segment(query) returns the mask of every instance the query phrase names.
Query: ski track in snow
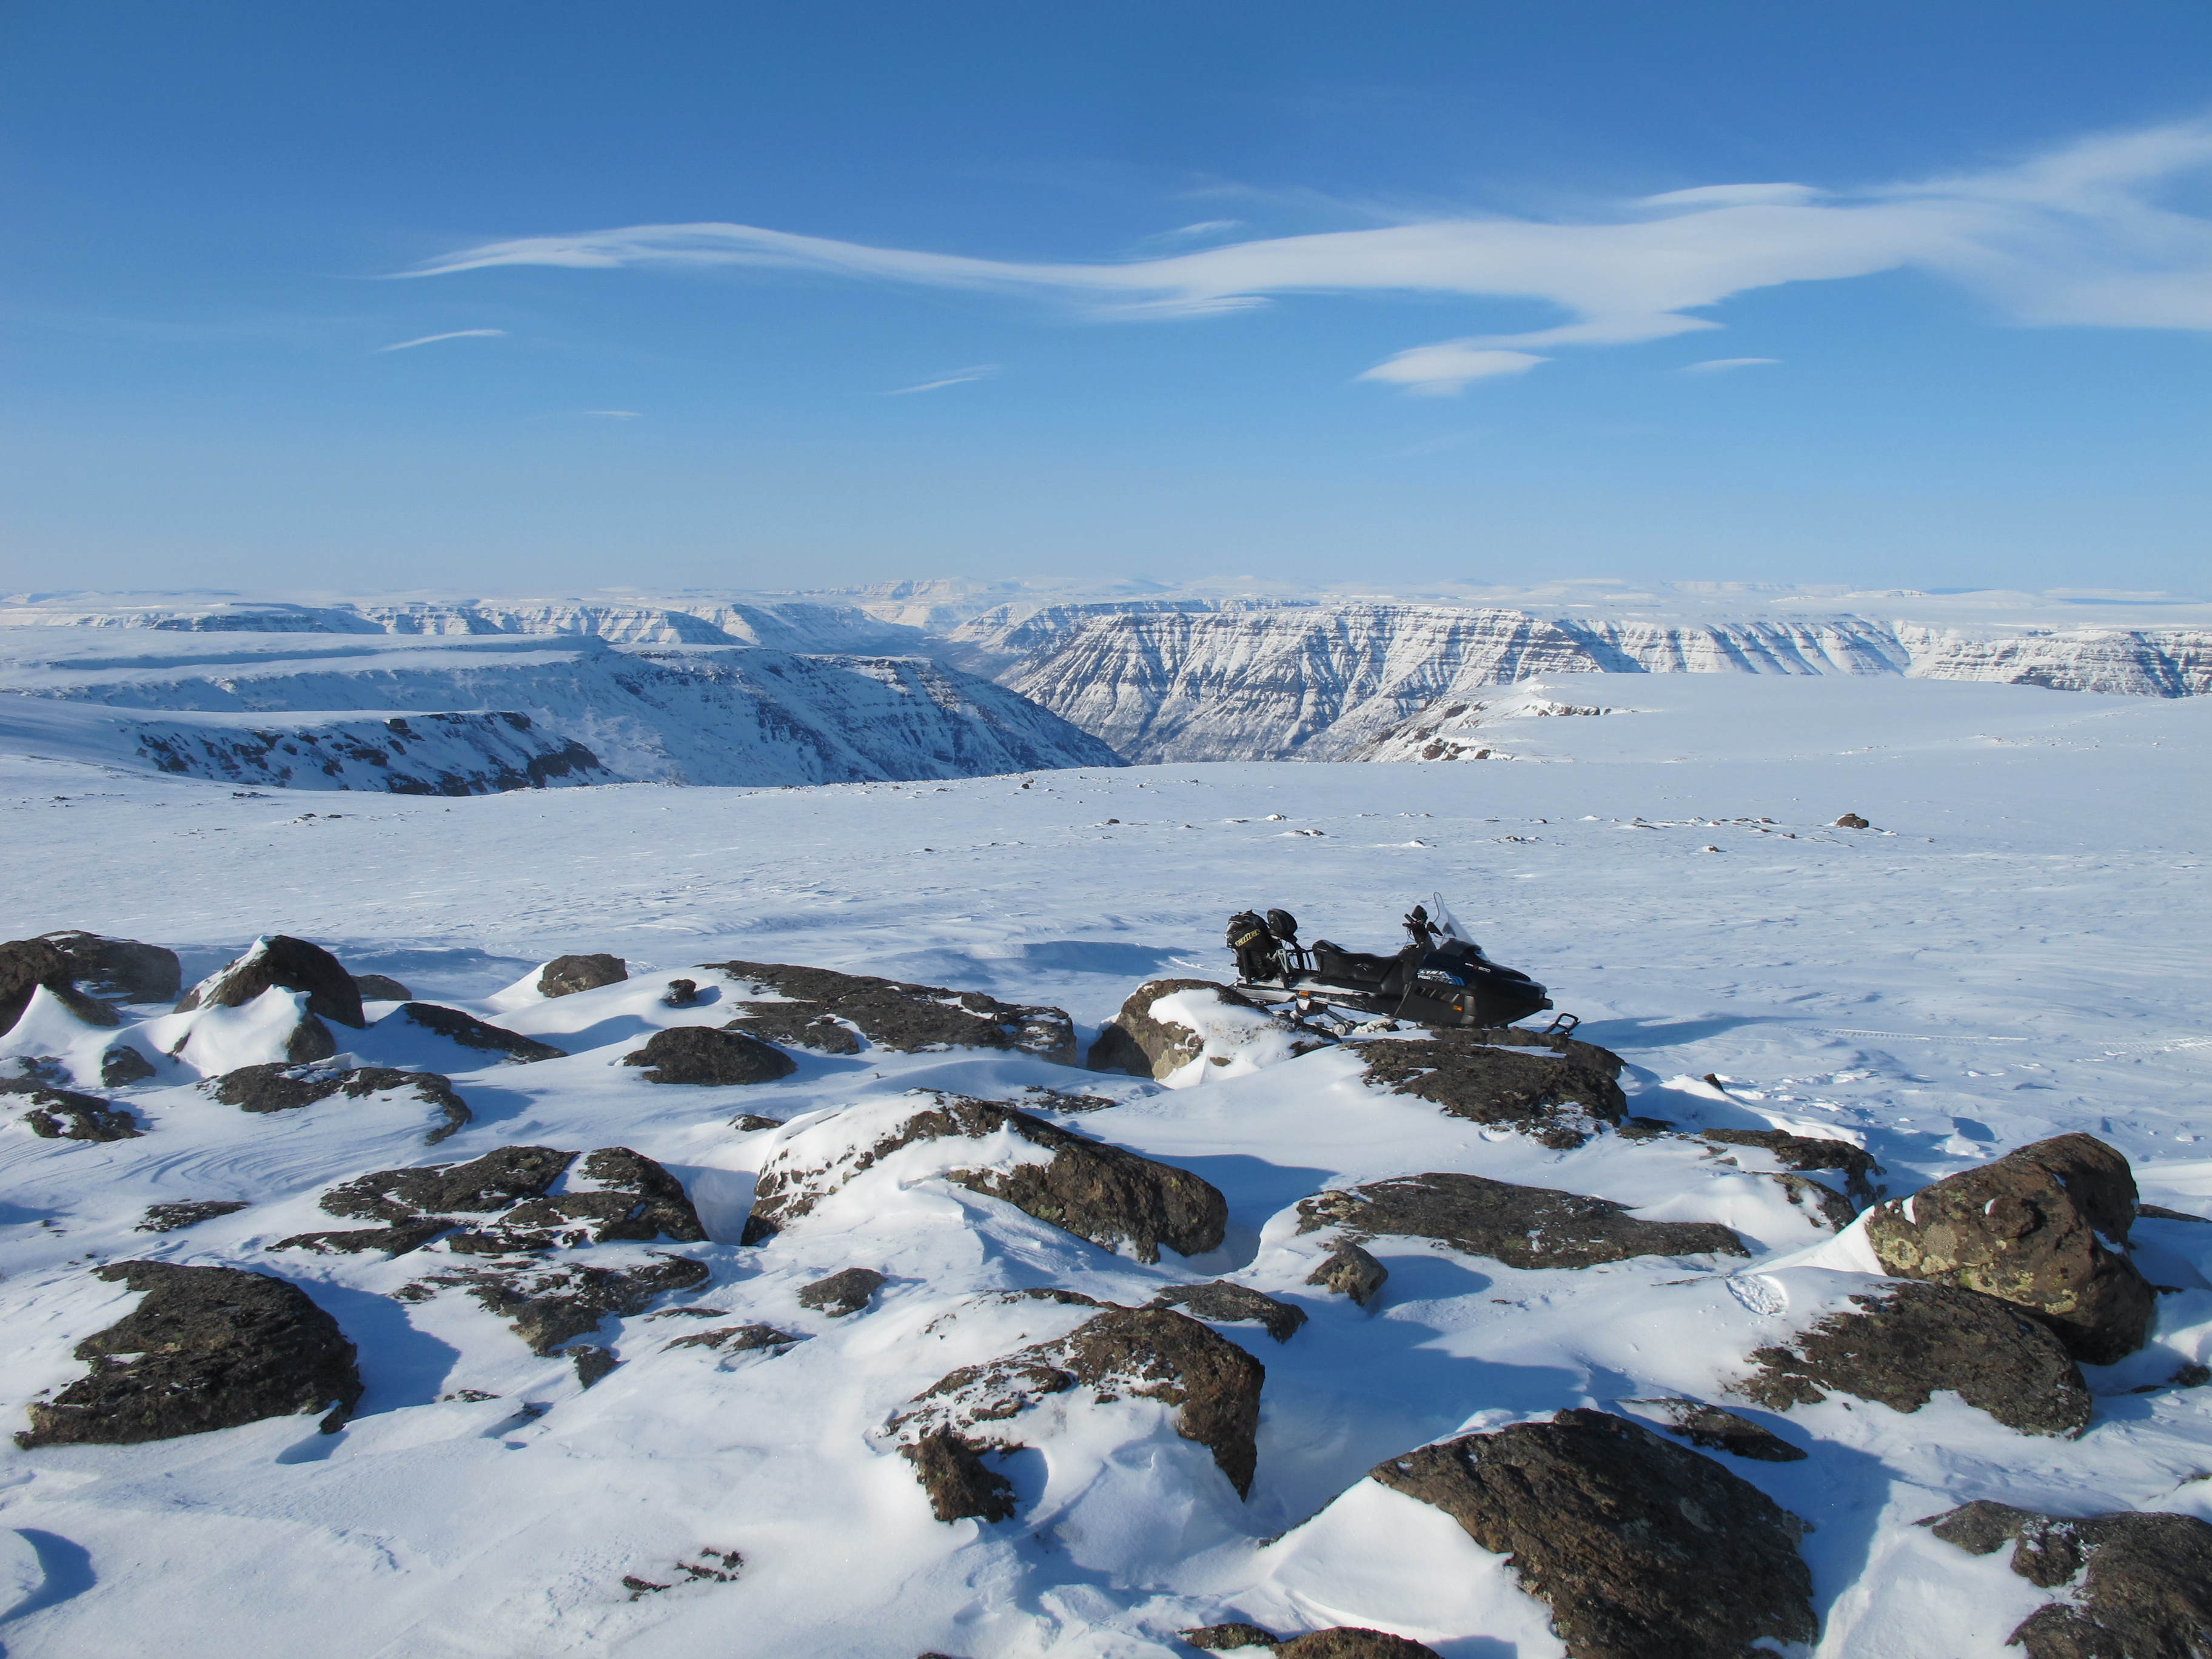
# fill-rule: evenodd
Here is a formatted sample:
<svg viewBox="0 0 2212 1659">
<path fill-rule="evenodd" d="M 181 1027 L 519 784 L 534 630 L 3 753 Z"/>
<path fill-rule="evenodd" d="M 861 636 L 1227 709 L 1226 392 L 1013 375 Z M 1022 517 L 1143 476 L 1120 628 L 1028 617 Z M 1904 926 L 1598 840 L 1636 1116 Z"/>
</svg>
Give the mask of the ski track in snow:
<svg viewBox="0 0 2212 1659">
<path fill-rule="evenodd" d="M 2212 705 L 1905 682 L 1759 702 L 1759 683 L 1644 728 L 1614 718 L 1538 721 L 1548 764 L 1181 764 L 915 784 L 750 790 L 624 786 L 441 799 L 269 793 L 52 761 L 0 759 L 9 938 L 73 927 L 172 945 L 191 981 L 279 930 L 573 1053 L 571 1059 L 495 1066 L 426 1034 L 337 1033 L 364 1058 L 448 1071 L 477 1121 L 428 1152 L 429 1110 L 404 1096 L 255 1116 L 213 1103 L 178 1072 L 119 1092 L 149 1133 L 101 1146 L 0 1128 L 0 1395 L 9 1413 L 82 1372 L 69 1350 L 131 1304 L 87 1267 L 129 1257 L 244 1266 L 302 1285 L 359 1342 L 368 1396 L 338 1435 L 297 1418 L 138 1446 L 0 1449 L 0 1644 L 11 1657 L 537 1655 L 1126 1656 L 1183 1652 L 1176 1629 L 1239 1616 L 1286 1632 L 1345 1622 L 1402 1631 L 1455 1659 L 1554 1659 L 1544 1610 L 1446 1516 L 1360 1478 L 1378 1460 L 1464 1429 L 1668 1393 L 1723 1400 L 1747 1351 L 1863 1285 L 1862 1256 L 1788 1204 L 1749 1148 L 1725 1166 L 1690 1141 L 1595 1140 L 1566 1153 L 1364 1089 L 1337 1051 L 1180 1091 L 985 1052 L 799 1057 L 793 1078 L 747 1088 L 652 1086 L 618 1061 L 652 1028 L 729 1017 L 659 1003 L 667 977 L 729 957 L 845 968 L 1066 1006 L 1086 1042 L 1139 979 L 1164 972 L 1226 979 L 1222 921 L 1247 905 L 1293 909 L 1308 934 L 1389 949 L 1401 911 L 1433 890 L 1627 1062 L 1632 1110 L 1692 1127 L 1781 1127 L 1863 1142 L 1895 1194 L 2048 1134 L 2086 1129 L 2127 1154 L 2148 1201 L 2212 1215 L 2204 830 Z M 2212 1228 L 2148 1221 L 2136 1237 L 2162 1296 L 2152 1346 L 2089 1377 L 2099 1414 L 2079 1442 L 2020 1437 L 1946 1395 L 1911 1416 L 1846 1397 L 1758 1419 L 1814 1455 L 1792 1465 L 1717 1459 L 1808 1520 L 1823 1659 L 1991 1659 L 2044 1592 L 1910 1524 L 1978 1496 L 2070 1515 L 2131 1507 L 2211 1516 L 2212 1389 L 2134 1390 L 2212 1355 Z M 703 1321 L 610 1318 L 598 1337 L 625 1362 L 591 1391 L 456 1291 L 411 1304 L 388 1296 L 443 1260 L 266 1253 L 277 1237 L 325 1224 L 315 1197 L 350 1175 L 522 1144 L 635 1147 L 685 1181 L 716 1243 L 673 1248 L 712 1267 L 712 1282 L 672 1299 L 810 1335 L 782 1357 L 663 1346 Z M 1022 1507 L 1012 1523 L 935 1522 L 908 1464 L 872 1436 L 888 1414 L 947 1371 L 1066 1329 L 1066 1310 L 974 1302 L 985 1290 L 1057 1284 L 1123 1303 L 1221 1273 L 1304 1307 L 1311 1322 L 1281 1346 L 1252 1326 L 1218 1327 L 1267 1367 L 1257 1482 L 1245 1504 L 1153 1401 L 1091 1407 L 1007 1462 Z M 1113 1097 L 1069 1126 L 1204 1175 L 1231 1202 L 1229 1239 L 1212 1257 L 1142 1266 L 944 1182 L 869 1177 L 763 1247 L 736 1244 L 758 1162 L 783 1133 L 728 1127 L 737 1111 L 788 1119 L 923 1085 L 1015 1101 L 1032 1084 Z M 1527 1273 L 1402 1238 L 1374 1242 L 1392 1277 L 1373 1315 L 1303 1286 L 1319 1244 L 1295 1236 L 1295 1201 L 1327 1185 L 1425 1170 L 1457 1170 L 1620 1199 L 1654 1218 L 1723 1221 L 1762 1252 Z M 550 956 L 617 951 L 632 981 L 550 1002 L 520 988 Z M 798 1285 L 856 1264 L 890 1276 L 871 1310 L 836 1322 L 799 1308 Z M 742 1577 L 628 1600 L 623 1575 L 661 1582 L 707 1547 L 744 1553 Z M 148 1202 L 249 1199 L 252 1208 L 168 1235 L 131 1231 Z"/>
</svg>

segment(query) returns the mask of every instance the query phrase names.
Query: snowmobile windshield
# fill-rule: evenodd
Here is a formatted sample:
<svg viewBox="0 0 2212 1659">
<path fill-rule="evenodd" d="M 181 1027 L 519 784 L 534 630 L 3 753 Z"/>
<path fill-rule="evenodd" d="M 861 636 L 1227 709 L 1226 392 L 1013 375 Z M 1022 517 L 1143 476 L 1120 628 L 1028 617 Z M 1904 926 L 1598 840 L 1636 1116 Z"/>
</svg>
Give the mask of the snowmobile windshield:
<svg viewBox="0 0 2212 1659">
<path fill-rule="evenodd" d="M 1428 908 L 1431 922 L 1443 937 L 1454 939 L 1474 948 L 1480 953 L 1480 947 L 1470 932 L 1455 917 L 1439 894 L 1432 894 Z"/>
</svg>

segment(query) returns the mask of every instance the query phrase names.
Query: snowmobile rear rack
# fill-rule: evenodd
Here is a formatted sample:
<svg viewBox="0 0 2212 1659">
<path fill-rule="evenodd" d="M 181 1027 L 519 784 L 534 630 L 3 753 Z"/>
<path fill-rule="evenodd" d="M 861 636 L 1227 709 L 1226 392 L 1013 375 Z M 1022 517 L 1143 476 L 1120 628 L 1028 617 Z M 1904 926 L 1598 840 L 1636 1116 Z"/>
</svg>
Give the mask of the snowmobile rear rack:
<svg viewBox="0 0 2212 1659">
<path fill-rule="evenodd" d="M 1545 987 L 1519 971 L 1492 962 L 1437 900 L 1432 911 L 1417 903 L 1404 919 L 1409 942 L 1391 957 L 1352 951 L 1321 938 L 1306 946 L 1298 941 L 1297 919 L 1283 910 L 1241 912 L 1231 920 L 1226 938 L 1237 963 L 1237 989 L 1258 1001 L 1322 1003 L 1432 1027 L 1498 1028 L 1553 1006 Z M 1573 1029 L 1575 1017 L 1563 1014 L 1553 1023 L 1553 1032 Z"/>
</svg>

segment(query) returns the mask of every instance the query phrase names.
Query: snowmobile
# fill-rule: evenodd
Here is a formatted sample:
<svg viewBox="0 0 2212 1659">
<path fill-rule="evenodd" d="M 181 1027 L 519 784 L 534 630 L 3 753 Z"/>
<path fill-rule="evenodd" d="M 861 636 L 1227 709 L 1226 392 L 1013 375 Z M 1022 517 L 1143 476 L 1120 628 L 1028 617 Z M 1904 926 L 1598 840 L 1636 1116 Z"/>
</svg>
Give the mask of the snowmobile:
<svg viewBox="0 0 2212 1659">
<path fill-rule="evenodd" d="M 1258 1001 L 1297 1003 L 1300 1019 L 1329 1006 L 1432 1027 L 1500 1028 L 1553 1006 L 1544 987 L 1519 971 L 1492 962 L 1436 895 L 1427 908 L 1417 903 L 1403 920 L 1409 942 L 1391 956 L 1354 951 L 1322 938 L 1303 945 L 1296 918 L 1282 909 L 1241 912 L 1228 924 L 1228 943 L 1237 961 L 1237 989 Z M 1571 1030 L 1576 1019 L 1561 1014 L 1552 1024 L 1553 1031 Z"/>
</svg>

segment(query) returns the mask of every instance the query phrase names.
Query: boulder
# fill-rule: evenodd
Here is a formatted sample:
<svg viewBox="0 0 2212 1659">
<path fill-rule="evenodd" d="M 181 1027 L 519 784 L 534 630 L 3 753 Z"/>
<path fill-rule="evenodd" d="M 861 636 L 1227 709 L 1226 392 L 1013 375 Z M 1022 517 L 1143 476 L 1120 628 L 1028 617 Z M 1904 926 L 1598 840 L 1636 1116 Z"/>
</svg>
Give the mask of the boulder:
<svg viewBox="0 0 2212 1659">
<path fill-rule="evenodd" d="M 706 1242 L 708 1236 L 682 1184 L 657 1163 L 626 1147 L 608 1147 L 587 1153 L 560 1195 L 528 1198 L 501 1215 L 499 1224 L 504 1228 L 537 1228 L 590 1224 L 592 1243 L 665 1238 L 683 1243 Z"/>
<path fill-rule="evenodd" d="M 1389 1276 L 1388 1270 L 1376 1257 L 1356 1243 L 1341 1241 L 1304 1282 L 1346 1297 L 1363 1308 L 1371 1306 Z"/>
<path fill-rule="evenodd" d="M 151 1060 L 133 1045 L 119 1042 L 110 1045 L 103 1053 L 100 1062 L 100 1085 L 112 1089 L 129 1086 L 157 1075 L 157 1069 Z"/>
<path fill-rule="evenodd" d="M 1599 1124 L 1620 1125 L 1626 1114 L 1626 1098 L 1617 1082 L 1623 1061 L 1609 1050 L 1568 1037 L 1505 1029 L 1438 1031 L 1417 1038 L 1384 1037 L 1355 1045 L 1370 1085 L 1432 1102 L 1447 1113 L 1477 1123 L 1513 1127 L 1563 1151 L 1583 1145 Z"/>
<path fill-rule="evenodd" d="M 537 1146 L 504 1146 L 465 1164 L 375 1171 L 344 1183 L 323 1194 L 318 1203 L 324 1211 L 337 1217 L 396 1222 L 413 1221 L 431 1213 L 486 1213 L 506 1210 L 520 1200 L 544 1196 L 579 1155 Z"/>
<path fill-rule="evenodd" d="M 1858 1210 L 1850 1199 L 1832 1188 L 1799 1174 L 1786 1171 L 1773 1174 L 1770 1178 L 1781 1186 L 1792 1206 L 1808 1211 L 1832 1231 L 1841 1232 L 1856 1220 Z"/>
<path fill-rule="evenodd" d="M 394 978 L 379 974 L 370 973 L 353 975 L 356 988 L 364 1002 L 374 1000 L 404 1002 L 411 1000 L 412 994 L 404 983 Z"/>
<path fill-rule="evenodd" d="M 1830 1389 L 1909 1413 L 1920 1409 L 1936 1391 L 1949 1390 L 2007 1425 L 2025 1433 L 2074 1436 L 2088 1425 L 2092 1402 L 2077 1366 L 2052 1333 L 2009 1303 L 1952 1286 L 1905 1281 L 1849 1298 L 1858 1310 L 1831 1313 L 1785 1344 L 1759 1348 L 1749 1356 L 1761 1369 L 1732 1390 L 1775 1411 L 1820 1401 Z"/>
<path fill-rule="evenodd" d="M 143 1133 L 130 1111 L 94 1097 L 64 1089 L 39 1088 L 30 1091 L 31 1109 L 22 1121 L 40 1138 L 110 1142 L 140 1137 Z"/>
<path fill-rule="evenodd" d="M 796 1071 L 796 1063 L 781 1050 L 744 1032 L 698 1026 L 678 1026 L 659 1030 L 641 1048 L 623 1056 L 624 1066 L 649 1067 L 643 1074 L 647 1083 L 720 1086 L 754 1085 L 777 1080 Z"/>
<path fill-rule="evenodd" d="M 1723 1128 L 1698 1130 L 1696 1138 L 1717 1146 L 1754 1147 L 1769 1152 L 1785 1170 L 1794 1172 L 1838 1170 L 1843 1172 L 1845 1193 L 1856 1209 L 1874 1202 L 1882 1194 L 1869 1177 L 1886 1172 L 1862 1147 L 1838 1139 L 1796 1135 L 1779 1129 L 1754 1130 Z"/>
<path fill-rule="evenodd" d="M 1158 1400 L 1177 1407 L 1176 1426 L 1181 1437 L 1205 1444 L 1240 1497 L 1248 1495 L 1256 1463 L 1255 1439 L 1264 1367 L 1244 1350 L 1194 1320 L 1166 1309 L 1106 1307 L 1063 1338 L 1038 1343 L 988 1362 L 957 1370 L 917 1396 L 885 1426 L 902 1448 L 947 1433 L 973 1449 L 1011 1449 L 1020 1444 L 1021 1414 L 1040 1397 L 1088 1388 L 1099 1399 L 1135 1397 Z"/>
<path fill-rule="evenodd" d="M 77 1345 L 76 1354 L 93 1369 L 48 1401 L 29 1405 L 32 1430 L 15 1437 L 21 1447 L 81 1443 L 127 1444 L 202 1432 L 306 1412 L 324 1412 L 325 1433 L 341 1427 L 363 1392 L 354 1348 L 333 1319 L 296 1287 L 280 1279 L 232 1268 L 129 1261 L 95 1268 L 95 1276 L 144 1294 L 135 1311 Z"/>
<path fill-rule="evenodd" d="M 2126 1158 L 2092 1136 L 2074 1133 L 2035 1143 L 1978 1168 L 1948 1176 L 1905 1199 L 1881 1204 L 1866 1218 L 1866 1237 L 1887 1273 L 1976 1291 L 2020 1306 L 2051 1328 L 2076 1359 L 2089 1364 L 2111 1364 L 2142 1346 L 2154 1319 L 2155 1292 L 2125 1252 L 2138 1196 Z"/>
<path fill-rule="evenodd" d="M 94 1026 L 112 1027 L 120 1022 L 114 1008 L 78 990 L 73 983 L 70 960 L 49 941 L 42 939 L 0 942 L 0 1034 L 15 1028 L 36 991 L 43 988 L 80 1019 Z"/>
<path fill-rule="evenodd" d="M 688 978 L 674 978 L 668 982 L 668 988 L 661 999 L 662 1005 L 672 1007 L 684 1007 L 697 1005 L 701 1000 L 696 982 Z"/>
<path fill-rule="evenodd" d="M 366 1027 L 361 996 L 351 976 L 331 953 L 307 941 L 280 934 L 258 938 L 248 951 L 185 993 L 176 1006 L 179 1013 L 204 1007 L 238 1007 L 252 1001 L 272 987 L 307 994 L 307 1013 L 358 1030 Z"/>
<path fill-rule="evenodd" d="M 1468 1254 L 1486 1256 L 1517 1268 L 1577 1268 L 1643 1255 L 1750 1255 L 1735 1232 L 1715 1223 L 1642 1221 L 1619 1203 L 1566 1192 L 1510 1184 L 1470 1175 L 1432 1172 L 1367 1184 L 1346 1191 L 1326 1191 L 1298 1204 L 1301 1233 L 1336 1226 L 1356 1242 L 1386 1234 L 1437 1239 Z"/>
<path fill-rule="evenodd" d="M 1422 1448 L 1370 1470 L 1376 1482 L 1444 1510 L 1486 1551 L 1505 1556 L 1524 1589 L 1549 1605 L 1553 1625 L 1571 1659 L 1716 1659 L 1814 1640 L 1811 1573 L 1796 1550 L 1803 1524 L 1741 1477 L 1631 1420 L 1596 1410 L 1567 1409 L 1547 1423 L 1525 1423 Z"/>
<path fill-rule="evenodd" d="M 574 1338 L 593 1334 L 608 1316 L 631 1316 L 642 1312 L 659 1296 L 705 1283 L 712 1273 L 704 1263 L 682 1257 L 665 1257 L 647 1267 L 617 1269 L 581 1264 L 533 1265 L 526 1271 L 462 1270 L 453 1275 L 434 1276 L 422 1285 L 462 1284 L 479 1304 L 503 1320 L 537 1354 L 548 1356 Z"/>
<path fill-rule="evenodd" d="M 1223 1651 L 1248 1647 L 1276 1648 L 1282 1639 L 1261 1627 L 1242 1621 L 1233 1621 L 1222 1624 L 1180 1631 L 1180 1638 L 1190 1646 L 1204 1651 Z"/>
<path fill-rule="evenodd" d="M 557 998 L 625 981 L 628 977 L 625 961 L 617 955 L 601 953 L 563 955 L 545 964 L 539 975 L 536 988 L 546 998 Z"/>
<path fill-rule="evenodd" d="M 1871 827 L 1869 821 L 1856 812 L 1847 812 L 1835 820 L 1833 826 L 1859 830 L 1868 829 Z"/>
<path fill-rule="evenodd" d="M 1334 1627 L 1308 1633 L 1280 1643 L 1273 1650 L 1281 1659 L 1442 1659 L 1433 1649 L 1411 1639 L 1365 1627 Z"/>
<path fill-rule="evenodd" d="M 613 1350 L 597 1345 L 576 1344 L 564 1350 L 572 1362 L 580 1389 L 588 1389 L 617 1368 L 620 1362 Z"/>
<path fill-rule="evenodd" d="M 982 1449 L 950 1431 L 941 1430 L 921 1436 L 900 1448 L 901 1454 L 912 1462 L 937 1520 L 948 1523 L 965 1517 L 995 1522 L 1012 1518 L 1018 1510 L 1011 1481 L 982 1463 Z"/>
<path fill-rule="evenodd" d="M 472 1113 L 443 1074 L 377 1066 L 341 1067 L 272 1062 L 237 1068 L 200 1085 L 219 1101 L 253 1114 L 305 1108 L 337 1094 L 355 1100 L 374 1094 L 406 1091 L 440 1113 L 443 1121 L 426 1135 L 426 1144 L 440 1143 L 471 1121 Z"/>
<path fill-rule="evenodd" d="M 1176 1308 L 1192 1316 L 1211 1323 L 1258 1322 L 1277 1342 L 1285 1342 L 1308 1319 L 1304 1310 L 1244 1286 L 1220 1279 L 1210 1283 L 1170 1286 L 1155 1297 L 1148 1306 Z"/>
<path fill-rule="evenodd" d="M 1699 1447 L 1765 1462 L 1803 1461 L 1809 1454 L 1739 1414 L 1705 1402 L 1680 1398 L 1623 1401 L 1623 1406 L 1647 1407 L 1665 1431 Z"/>
<path fill-rule="evenodd" d="M 2009 1540 L 2011 1571 L 2042 1589 L 2065 1588 L 2065 1595 L 2039 1608 L 2012 1632 L 2006 1645 L 2021 1647 L 2029 1659 L 2197 1659 L 2212 1642 L 2212 1527 L 2196 1516 L 2169 1513 L 2112 1513 L 2079 1518 L 2054 1517 L 1983 1499 L 1918 1522 L 1942 1539 L 1975 1555 L 1989 1555 Z"/>
<path fill-rule="evenodd" d="M 1085 1059 L 1091 1071 L 1115 1070 L 1163 1081 L 1202 1057 L 1216 1066 L 1249 1070 L 1285 1060 L 1327 1045 L 1319 1036 L 1293 1030 L 1256 1003 L 1230 987 L 1199 979 L 1164 978 L 1144 982 L 1127 999 L 1120 1012 L 1103 1027 Z"/>
<path fill-rule="evenodd" d="M 389 1021 L 403 1021 L 436 1034 L 465 1047 L 501 1055 L 509 1063 L 529 1063 L 568 1056 L 568 1051 L 476 1018 L 456 1009 L 416 1001 L 407 1001 L 386 1018 Z"/>
<path fill-rule="evenodd" d="M 738 1029 L 757 1028 L 770 1036 L 793 1030 L 813 1032 L 813 1039 L 788 1038 L 832 1052 L 848 1052 L 828 1028 L 848 1024 L 874 1046 L 902 1054 L 968 1046 L 1025 1052 L 1055 1063 L 1073 1066 L 1076 1056 L 1073 1022 L 1064 1011 L 1047 1006 L 1008 1005 L 984 994 L 797 965 L 734 961 L 700 965 L 736 981 L 755 995 L 774 994 L 785 1001 L 744 1004 L 747 1012 L 732 1024 Z"/>
<path fill-rule="evenodd" d="M 1046 1163 L 1014 1162 L 1006 1169 L 952 1167 L 943 1174 L 953 1184 L 1006 1201 L 1022 1211 L 1114 1251 L 1125 1244 L 1139 1261 L 1157 1262 L 1162 1244 L 1188 1256 L 1218 1249 L 1224 1235 L 1228 1209 L 1224 1197 L 1201 1177 L 1083 1136 L 1000 1103 L 936 1093 L 917 1108 L 896 1100 L 872 1108 L 851 1107 L 814 1133 L 795 1137 L 771 1155 L 760 1170 L 744 1238 L 756 1243 L 801 1218 L 823 1200 L 899 1149 L 927 1140 L 976 1141 L 1006 1134 L 1053 1154 Z"/>
<path fill-rule="evenodd" d="M 176 1231 L 250 1207 L 244 1200 L 182 1200 L 149 1205 L 143 1219 L 134 1231 L 160 1233 Z"/>
<path fill-rule="evenodd" d="M 40 936 L 63 957 L 68 976 L 96 995 L 112 997 L 127 1003 L 174 1002 L 181 990 L 181 969 L 177 953 L 161 946 L 105 937 L 82 931 L 64 930 Z"/>
<path fill-rule="evenodd" d="M 664 1345 L 665 1348 L 704 1347 L 731 1354 L 765 1350 L 780 1354 L 806 1338 L 763 1324 L 756 1323 L 702 1330 L 672 1340 Z"/>
<path fill-rule="evenodd" d="M 803 1286 L 796 1295 L 800 1306 L 823 1312 L 832 1318 L 845 1316 L 864 1310 L 877 1291 L 888 1280 L 883 1273 L 863 1267 L 850 1267 Z"/>
<path fill-rule="evenodd" d="M 775 1042 L 836 1055 L 853 1055 L 860 1052 L 863 1040 L 854 1027 L 812 1004 L 754 1001 L 738 1004 L 744 1012 L 720 1029 Z"/>
</svg>

